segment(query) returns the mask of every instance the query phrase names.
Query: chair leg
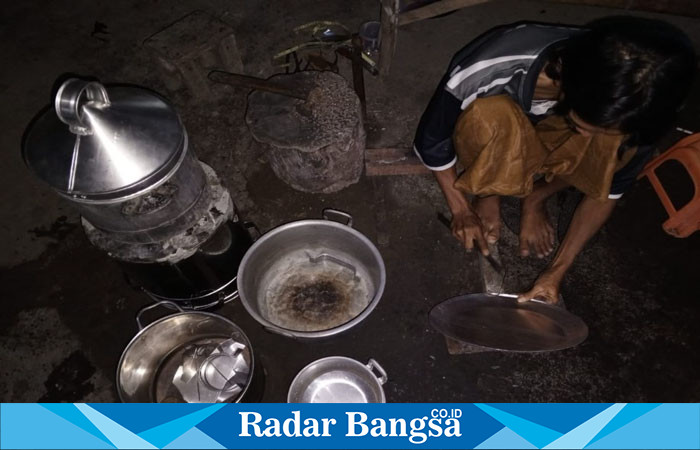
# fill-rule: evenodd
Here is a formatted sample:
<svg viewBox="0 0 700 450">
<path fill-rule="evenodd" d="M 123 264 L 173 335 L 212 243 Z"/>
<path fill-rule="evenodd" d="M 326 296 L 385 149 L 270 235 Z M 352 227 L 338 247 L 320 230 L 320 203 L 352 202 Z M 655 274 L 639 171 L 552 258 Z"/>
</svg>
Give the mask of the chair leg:
<svg viewBox="0 0 700 450">
<path fill-rule="evenodd" d="M 379 68 L 380 76 L 384 77 L 389 74 L 390 68 L 395 50 L 398 30 L 399 14 L 399 0 L 381 0 L 380 17 L 380 21 L 381 27 L 380 36 Z"/>
<path fill-rule="evenodd" d="M 669 217 L 663 224 L 664 230 L 671 235 L 677 237 L 686 237 L 700 229 L 700 133 L 688 137 L 680 141 L 670 149 L 652 160 L 643 170 L 639 177 L 646 176 L 657 194 Z M 692 180 L 695 192 L 692 199 L 677 211 L 664 188 L 655 173 L 656 169 L 670 159 L 677 161 L 683 166 Z"/>
</svg>

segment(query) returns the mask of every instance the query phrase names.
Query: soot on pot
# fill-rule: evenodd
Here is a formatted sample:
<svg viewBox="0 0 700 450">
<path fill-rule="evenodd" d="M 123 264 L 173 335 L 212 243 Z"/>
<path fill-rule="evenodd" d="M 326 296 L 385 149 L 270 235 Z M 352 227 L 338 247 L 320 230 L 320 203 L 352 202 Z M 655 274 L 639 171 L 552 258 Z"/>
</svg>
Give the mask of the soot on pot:
<svg viewBox="0 0 700 450">
<path fill-rule="evenodd" d="M 311 322 L 324 322 L 334 317 L 339 317 L 347 314 L 349 304 L 351 300 L 347 292 L 347 286 L 343 286 L 334 280 L 329 279 L 325 279 L 297 285 L 290 285 L 287 290 L 283 295 L 283 299 L 291 313 L 296 315 Z"/>
<path fill-rule="evenodd" d="M 366 277 L 332 261 L 314 261 L 305 255 L 302 260 L 297 260 L 271 280 L 270 286 L 267 292 L 265 306 L 262 311 L 269 321 L 281 327 L 297 331 L 317 331 L 329 329 L 343 324 L 351 320 L 362 312 L 370 302 L 372 290 L 368 284 Z"/>
</svg>

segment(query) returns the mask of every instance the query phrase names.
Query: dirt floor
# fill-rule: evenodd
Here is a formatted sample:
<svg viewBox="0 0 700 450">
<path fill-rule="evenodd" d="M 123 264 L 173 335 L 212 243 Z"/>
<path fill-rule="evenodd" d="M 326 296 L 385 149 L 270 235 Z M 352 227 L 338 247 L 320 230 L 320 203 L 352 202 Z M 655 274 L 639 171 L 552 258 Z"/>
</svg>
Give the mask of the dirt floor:
<svg viewBox="0 0 700 450">
<path fill-rule="evenodd" d="M 275 176 L 266 160 L 266 149 L 252 139 L 243 120 L 247 91 L 216 86 L 214 101 L 205 102 L 188 89 L 169 90 L 143 40 L 195 9 L 205 11 L 234 27 L 246 74 L 266 77 L 282 71 L 272 63 L 272 55 L 302 41 L 292 29 L 311 20 L 337 20 L 355 31 L 362 22 L 379 17 L 377 0 L 348 1 L 127 1 L 84 0 L 74 2 L 25 1 L 5 5 L 0 20 L 0 122 L 5 131 L 0 137 L 0 230 L 0 282 L 3 313 L 0 317 L 0 402 L 66 401 L 75 402 L 118 401 L 113 382 L 120 354 L 137 331 L 134 314 L 151 300 L 128 285 L 116 263 L 87 242 L 74 209 L 38 180 L 24 167 L 19 150 L 22 136 L 31 119 L 50 101 L 54 80 L 68 73 L 95 77 L 105 83 L 134 83 L 166 95 L 179 111 L 196 155 L 214 168 L 229 189 L 242 217 L 266 231 L 291 220 L 320 217 L 322 208 L 333 207 L 353 214 L 356 228 L 377 244 L 387 266 L 387 288 L 376 310 L 358 328 L 322 342 L 304 343 L 266 332 L 237 302 L 215 311 L 239 324 L 251 341 L 259 367 L 248 401 L 284 402 L 290 382 L 303 366 L 323 356 L 344 355 L 363 362 L 375 358 L 390 375 L 384 388 L 389 402 L 700 402 L 699 312 L 697 281 L 700 232 L 685 239 L 673 239 L 660 229 L 666 214 L 646 180 L 622 198 L 610 221 L 579 257 L 562 286 L 567 309 L 581 317 L 590 327 L 589 339 L 576 348 L 553 353 L 527 354 L 489 352 L 449 356 L 443 337 L 428 324 L 428 311 L 445 298 L 483 290 L 478 257 L 464 252 L 435 215 L 447 208 L 432 176 L 363 177 L 360 182 L 335 194 L 313 195 L 292 190 Z M 621 11 L 536 1 L 498 0 L 401 28 L 391 75 L 383 79 L 366 74 L 368 147 L 409 147 L 417 121 L 452 54 L 474 37 L 493 26 L 524 20 L 576 24 Z M 546 262 L 516 256 L 517 240 L 509 230 L 498 247 L 507 271 L 505 290 L 515 292 L 527 289 Z M 697 86 L 677 125 L 700 131 L 700 90 Z M 700 50 L 700 19 L 636 13 L 666 19 L 686 31 Z M 552 201 L 552 212 L 563 228 L 574 201 L 571 196 Z M 517 223 L 517 207 L 506 208 L 506 223 Z M 340 72 L 349 79 L 350 65 L 340 60 Z M 683 135 L 675 132 L 666 140 L 671 143 Z"/>
</svg>

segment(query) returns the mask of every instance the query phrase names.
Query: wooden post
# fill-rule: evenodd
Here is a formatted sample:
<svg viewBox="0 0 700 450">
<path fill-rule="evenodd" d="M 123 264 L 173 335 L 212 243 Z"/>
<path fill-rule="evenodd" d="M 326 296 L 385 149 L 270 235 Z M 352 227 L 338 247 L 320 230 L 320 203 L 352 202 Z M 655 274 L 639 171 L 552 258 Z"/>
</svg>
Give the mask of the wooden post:
<svg viewBox="0 0 700 450">
<path fill-rule="evenodd" d="M 395 49 L 398 28 L 399 16 L 399 0 L 381 0 L 380 19 L 381 28 L 380 35 L 379 72 L 382 77 L 388 75 L 393 57 Z"/>
</svg>

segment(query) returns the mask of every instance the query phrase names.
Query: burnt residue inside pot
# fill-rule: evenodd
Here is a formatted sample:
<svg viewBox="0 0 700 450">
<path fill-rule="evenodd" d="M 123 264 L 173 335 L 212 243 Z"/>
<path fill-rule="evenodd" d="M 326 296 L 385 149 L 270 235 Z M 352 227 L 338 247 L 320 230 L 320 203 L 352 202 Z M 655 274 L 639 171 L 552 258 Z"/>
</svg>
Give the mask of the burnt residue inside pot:
<svg viewBox="0 0 700 450">
<path fill-rule="evenodd" d="M 343 324 L 351 320 L 364 310 L 370 302 L 373 288 L 368 281 L 369 277 L 360 273 L 353 264 L 326 254 L 314 255 L 306 251 L 302 251 L 285 259 L 271 272 L 275 274 L 270 280 L 261 310 L 268 320 L 278 326 L 295 331 L 317 331 L 329 329 Z"/>
</svg>

